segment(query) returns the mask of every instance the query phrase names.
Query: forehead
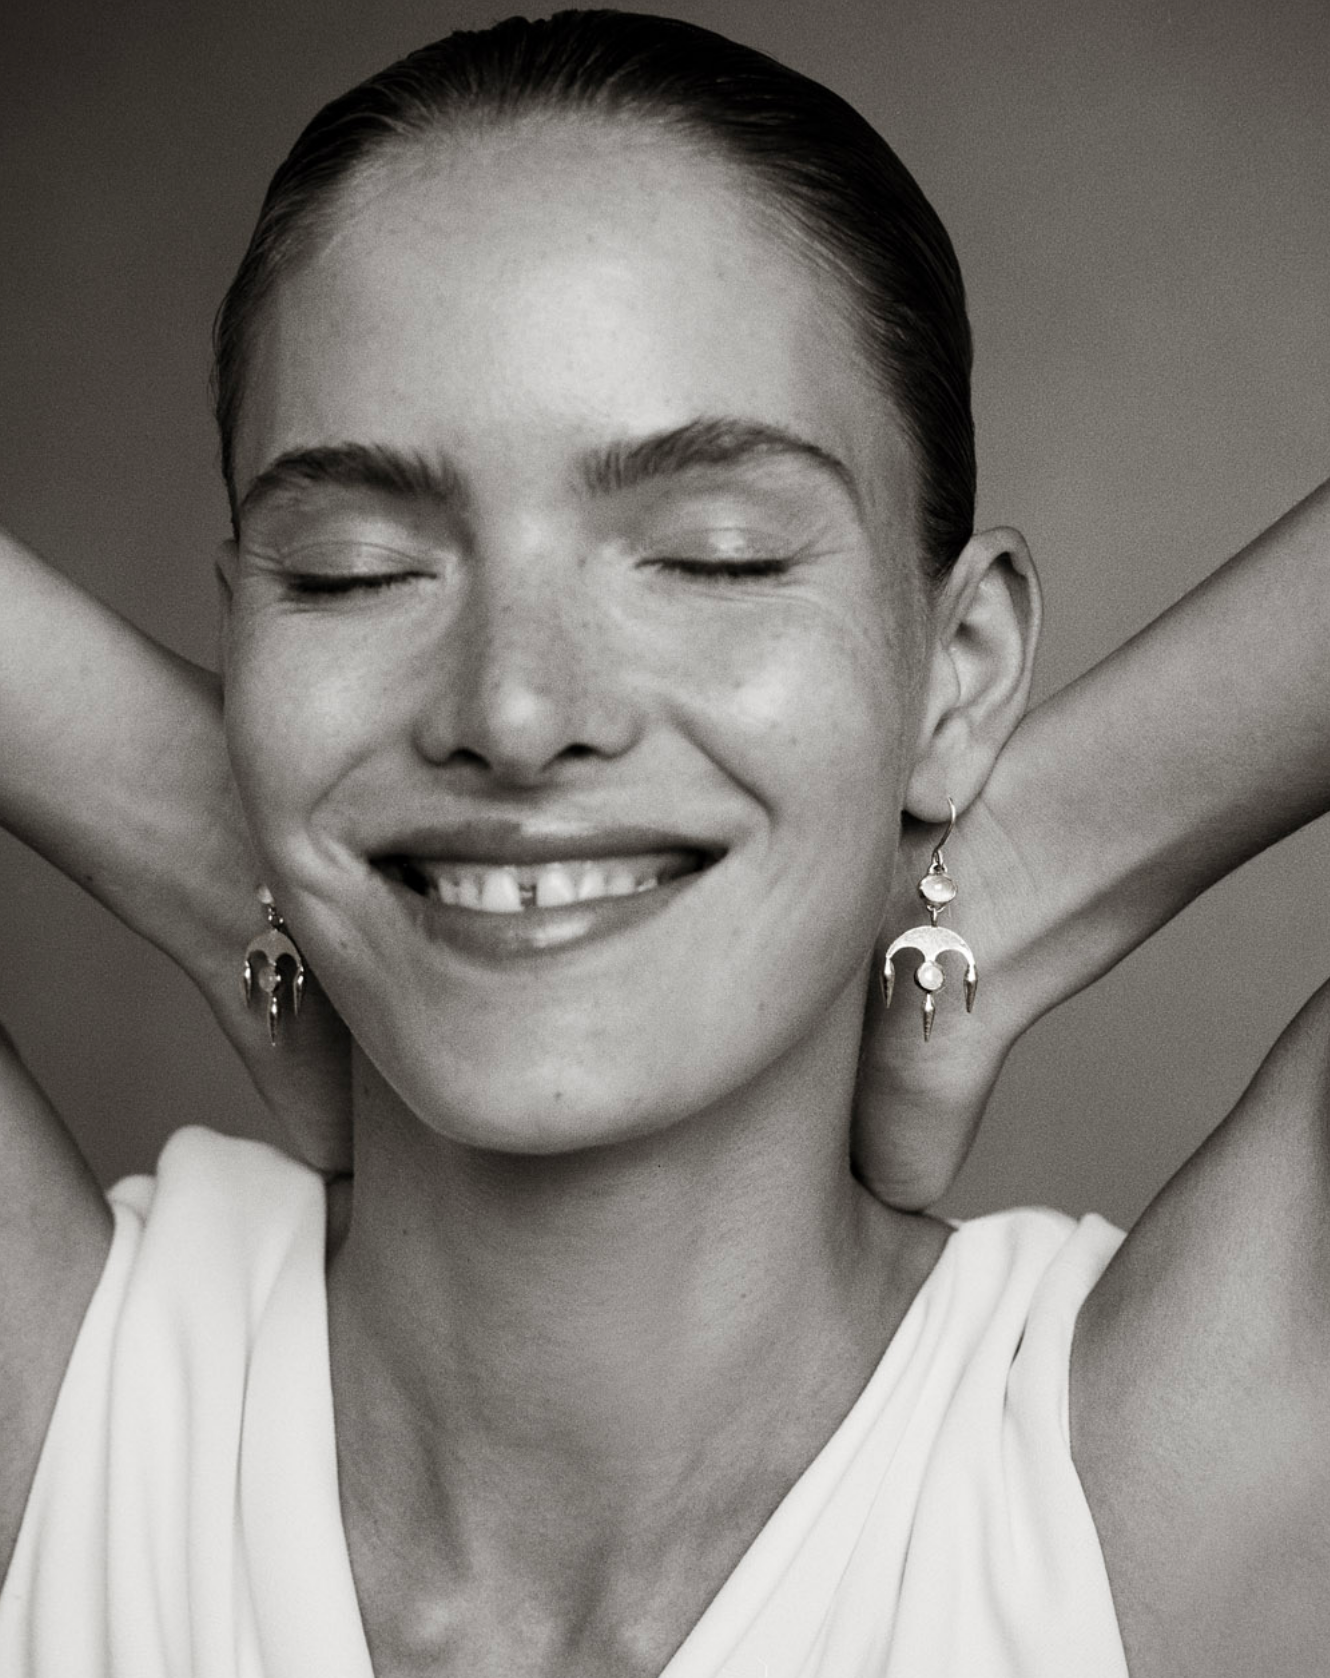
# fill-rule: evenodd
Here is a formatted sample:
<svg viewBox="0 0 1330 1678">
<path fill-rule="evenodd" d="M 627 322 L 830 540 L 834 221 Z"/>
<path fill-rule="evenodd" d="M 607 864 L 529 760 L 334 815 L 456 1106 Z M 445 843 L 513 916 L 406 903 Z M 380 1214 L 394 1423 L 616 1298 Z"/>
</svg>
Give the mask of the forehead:
<svg viewBox="0 0 1330 1678">
<path fill-rule="evenodd" d="M 349 187 L 323 239 L 279 282 L 256 333 L 237 448 L 237 490 L 287 450 L 351 441 L 446 455 L 468 472 L 538 477 L 588 447 L 721 416 L 781 427 L 847 461 L 870 513 L 910 524 L 911 474 L 899 424 L 863 357 L 833 285 L 783 235 L 758 187 L 735 169 L 662 132 L 562 120 L 404 147 L 378 161 Z"/>
</svg>

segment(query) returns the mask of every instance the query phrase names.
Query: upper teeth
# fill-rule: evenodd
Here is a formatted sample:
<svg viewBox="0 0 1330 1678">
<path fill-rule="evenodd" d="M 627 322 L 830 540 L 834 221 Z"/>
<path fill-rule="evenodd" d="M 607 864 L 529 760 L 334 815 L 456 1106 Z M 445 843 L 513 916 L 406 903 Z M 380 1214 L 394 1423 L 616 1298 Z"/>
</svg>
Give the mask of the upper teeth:
<svg viewBox="0 0 1330 1678">
<path fill-rule="evenodd" d="M 470 863 L 417 862 L 413 866 L 443 903 L 493 913 L 516 913 L 529 908 L 552 908 L 590 899 L 629 895 L 658 886 L 665 865 L 657 858 L 575 862 L 556 862 L 544 865 L 492 866 Z"/>
</svg>

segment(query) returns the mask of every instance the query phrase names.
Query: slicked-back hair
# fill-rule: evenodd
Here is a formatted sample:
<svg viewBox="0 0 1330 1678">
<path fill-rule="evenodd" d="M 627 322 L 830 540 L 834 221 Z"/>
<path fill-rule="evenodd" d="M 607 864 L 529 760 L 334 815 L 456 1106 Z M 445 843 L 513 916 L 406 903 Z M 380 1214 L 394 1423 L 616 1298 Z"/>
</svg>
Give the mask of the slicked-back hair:
<svg viewBox="0 0 1330 1678">
<path fill-rule="evenodd" d="M 235 511 L 234 444 L 256 325 L 281 274 L 333 225 L 349 185 L 392 152 L 450 132 L 475 131 L 554 116 L 640 124 L 675 134 L 745 174 L 800 252 L 829 276 L 859 336 L 860 348 L 904 427 L 915 463 L 922 558 L 930 577 L 943 576 L 972 533 L 975 495 L 975 454 L 970 400 L 971 338 L 959 265 L 942 222 L 894 151 L 852 107 L 829 89 L 759 52 L 689 23 L 641 14 L 597 10 L 562 12 L 543 20 L 512 18 L 483 31 L 459 32 L 417 50 L 329 103 L 305 128 L 269 185 L 252 238 L 218 313 L 214 330 L 214 396 L 223 471 Z"/>
</svg>

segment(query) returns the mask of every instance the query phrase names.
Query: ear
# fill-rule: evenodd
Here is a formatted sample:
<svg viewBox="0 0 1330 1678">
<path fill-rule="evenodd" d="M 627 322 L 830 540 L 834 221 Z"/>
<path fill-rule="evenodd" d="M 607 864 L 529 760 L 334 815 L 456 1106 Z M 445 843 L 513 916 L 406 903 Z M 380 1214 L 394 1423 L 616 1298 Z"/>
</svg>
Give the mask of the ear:
<svg viewBox="0 0 1330 1678">
<path fill-rule="evenodd" d="M 1039 581 L 1024 538 L 1012 528 L 998 528 L 971 537 L 932 608 L 932 644 L 928 689 L 914 767 L 907 789 L 906 808 L 911 815 L 930 824 L 946 821 L 948 796 L 962 811 L 979 794 L 997 757 L 1026 709 L 1042 615 Z"/>
<path fill-rule="evenodd" d="M 219 544 L 214 557 L 214 577 L 217 585 L 219 608 L 218 651 L 219 667 L 225 677 L 230 622 L 237 563 L 237 543 L 232 539 L 227 539 Z"/>
</svg>

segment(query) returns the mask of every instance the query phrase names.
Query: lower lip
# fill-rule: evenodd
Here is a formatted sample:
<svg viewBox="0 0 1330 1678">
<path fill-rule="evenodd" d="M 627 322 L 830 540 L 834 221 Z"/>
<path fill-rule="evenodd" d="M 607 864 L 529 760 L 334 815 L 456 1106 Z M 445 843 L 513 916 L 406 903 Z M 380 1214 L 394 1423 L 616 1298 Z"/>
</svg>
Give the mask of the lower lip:
<svg viewBox="0 0 1330 1678">
<path fill-rule="evenodd" d="M 626 895 L 595 898 L 553 908 L 531 908 L 509 913 L 495 913 L 447 904 L 434 895 L 420 893 L 384 873 L 379 874 L 393 894 L 408 907 L 414 919 L 428 937 L 466 955 L 488 961 L 501 961 L 550 953 L 611 936 L 638 925 L 663 912 L 707 871 L 703 868 L 652 888 Z"/>
</svg>

